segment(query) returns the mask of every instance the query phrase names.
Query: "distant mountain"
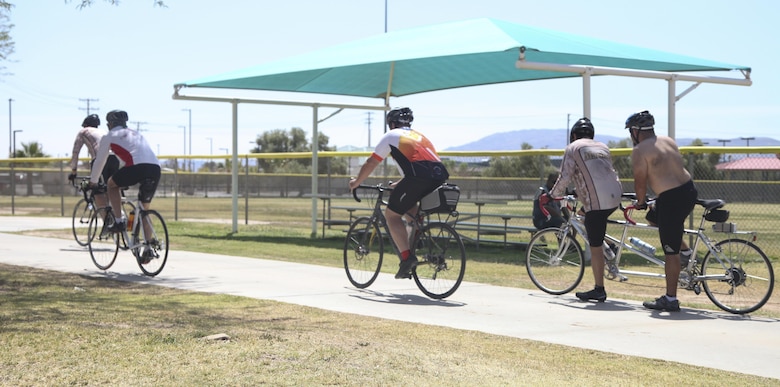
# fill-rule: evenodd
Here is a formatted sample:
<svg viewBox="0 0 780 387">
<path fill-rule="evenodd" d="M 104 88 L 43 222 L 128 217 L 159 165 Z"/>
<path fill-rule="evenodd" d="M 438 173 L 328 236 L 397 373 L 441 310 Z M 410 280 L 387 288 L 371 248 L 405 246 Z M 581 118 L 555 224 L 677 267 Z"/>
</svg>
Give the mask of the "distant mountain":
<svg viewBox="0 0 780 387">
<path fill-rule="evenodd" d="M 525 129 L 507 132 L 496 133 L 470 143 L 445 149 L 449 151 L 489 151 L 520 150 L 523 143 L 528 143 L 535 149 L 563 149 L 568 144 L 567 129 Z M 772 138 L 758 137 L 750 140 L 750 146 L 780 146 L 780 141 Z M 618 142 L 629 137 L 619 137 L 596 134 L 595 139 L 605 143 Z M 738 137 L 729 139 L 728 146 L 746 146 L 746 141 Z M 700 138 L 701 141 L 712 146 L 723 145 L 717 138 Z M 688 146 L 695 140 L 693 138 L 677 138 L 678 146 Z"/>
</svg>

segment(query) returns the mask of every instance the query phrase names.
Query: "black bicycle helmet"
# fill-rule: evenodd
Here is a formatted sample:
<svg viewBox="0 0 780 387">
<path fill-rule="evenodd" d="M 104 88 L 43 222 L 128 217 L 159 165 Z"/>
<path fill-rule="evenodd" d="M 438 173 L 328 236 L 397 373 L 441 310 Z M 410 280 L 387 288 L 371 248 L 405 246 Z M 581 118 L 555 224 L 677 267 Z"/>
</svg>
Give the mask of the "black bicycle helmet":
<svg viewBox="0 0 780 387">
<path fill-rule="evenodd" d="M 83 120 L 82 127 L 92 127 L 96 128 L 99 127 L 100 123 L 100 119 L 98 115 L 96 114 L 90 114 Z"/>
<path fill-rule="evenodd" d="M 578 120 L 571 128 L 571 135 L 576 139 L 587 138 L 594 139 L 595 129 L 592 123 L 589 118 L 583 117 Z"/>
<path fill-rule="evenodd" d="M 128 120 L 128 115 L 125 111 L 119 110 L 113 110 L 108 112 L 106 116 L 106 120 L 109 126 L 109 128 L 113 128 L 117 126 L 121 126 L 125 127 Z"/>
<path fill-rule="evenodd" d="M 653 116 L 649 113 L 650 112 L 646 110 L 644 111 L 632 114 L 626 121 L 625 126 L 628 129 L 649 130 L 653 130 L 655 121 Z"/>
<path fill-rule="evenodd" d="M 411 123 L 414 119 L 412 110 L 406 106 L 401 108 L 395 108 L 387 113 L 387 117 L 386 117 L 388 126 L 395 127 L 411 127 Z"/>
</svg>

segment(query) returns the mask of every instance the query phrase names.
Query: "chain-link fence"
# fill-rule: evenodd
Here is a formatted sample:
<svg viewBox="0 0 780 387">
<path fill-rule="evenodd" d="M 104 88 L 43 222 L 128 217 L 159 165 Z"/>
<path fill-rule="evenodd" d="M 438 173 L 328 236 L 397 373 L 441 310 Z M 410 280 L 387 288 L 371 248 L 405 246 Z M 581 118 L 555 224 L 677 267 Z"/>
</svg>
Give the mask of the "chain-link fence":
<svg viewBox="0 0 780 387">
<path fill-rule="evenodd" d="M 531 201 L 537 189 L 559 160 L 563 150 L 533 150 L 512 152 L 442 152 L 451 170 L 450 182 L 459 185 L 461 192 L 460 212 L 472 217 L 478 214 L 478 221 L 497 230 L 496 234 L 501 234 L 500 227 L 522 231 L 499 236 L 498 241 L 527 243 L 529 235 L 521 229 L 531 227 Z M 780 161 L 775 156 L 780 148 L 745 148 L 697 147 L 702 149 L 682 148 L 702 199 L 724 199 L 731 214 L 731 222 L 737 223 L 739 229 L 759 232 L 758 245 L 772 258 L 780 258 L 780 210 L 773 205 L 780 202 Z M 351 202 L 347 182 L 350 175 L 354 175 L 368 153 L 350 153 L 324 152 L 320 161 L 317 192 L 312 192 L 312 176 L 307 174 L 258 173 L 257 154 L 239 156 L 237 195 L 242 198 L 242 207 L 263 206 L 262 198 L 298 198 L 310 200 L 313 195 L 322 199 L 319 206 L 332 206 L 334 201 Z M 69 217 L 79 193 L 67 183 L 68 168 L 65 159 L 30 159 L 0 160 L 0 215 L 44 213 L 43 209 L 29 208 L 21 209 L 15 201 L 19 198 L 40 197 L 61 198 L 32 205 L 59 207 L 47 211 Z M 181 159 L 176 157 L 161 157 L 166 167 L 157 192 L 157 198 L 175 198 L 179 204 L 190 199 L 232 197 L 232 176 L 229 170 L 231 159 L 223 157 Z M 490 167 L 499 158 L 523 158 L 533 177 L 489 177 Z M 389 164 L 375 173 L 374 184 L 399 178 L 395 166 Z M 616 168 L 625 164 L 631 149 L 613 150 Z M 346 174 L 329 173 L 331 157 L 340 158 L 340 165 L 347 165 Z M 625 192 L 634 192 L 630 172 L 619 171 Z M 317 217 L 348 217 L 346 210 L 340 212 L 327 208 L 327 214 Z M 181 214 L 177 204 L 173 218 L 198 218 L 205 214 Z M 261 155 L 284 160 L 284 154 Z M 467 238 L 476 239 L 483 237 L 466 232 Z M 699 179 L 695 173 L 705 175 L 711 179 Z M 698 165 L 707 159 L 711 160 L 710 165 Z M 249 220 L 249 211 L 245 207 L 244 216 Z M 736 162 L 740 162 L 741 168 L 731 168 Z M 79 175 L 86 175 L 89 169 L 84 169 Z"/>
</svg>

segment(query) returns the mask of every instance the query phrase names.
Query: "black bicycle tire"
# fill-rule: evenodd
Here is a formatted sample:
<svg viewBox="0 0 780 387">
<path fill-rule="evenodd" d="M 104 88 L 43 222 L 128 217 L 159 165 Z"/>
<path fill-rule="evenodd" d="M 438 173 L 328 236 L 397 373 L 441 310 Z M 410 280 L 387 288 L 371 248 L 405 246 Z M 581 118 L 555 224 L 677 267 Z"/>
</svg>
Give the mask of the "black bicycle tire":
<svg viewBox="0 0 780 387">
<path fill-rule="evenodd" d="M 101 270 L 107 270 L 115 263 L 119 248 L 119 235 L 114 232 L 103 237 L 99 235 L 101 232 L 103 227 L 100 220 L 100 210 L 94 211 L 88 227 L 88 247 L 93 264 Z M 98 258 L 97 255 L 99 251 L 109 254 L 107 260 Z M 103 243 L 102 241 L 107 240 L 102 238 L 110 238 L 112 242 L 107 242 Z M 109 246 L 113 243 L 113 254 L 110 253 L 111 249 Z M 100 246 L 96 245 L 100 242 Z"/>
<path fill-rule="evenodd" d="M 411 246 L 419 261 L 417 267 L 412 271 L 412 276 L 418 288 L 427 296 L 434 299 L 441 299 L 451 296 L 459 287 L 464 277 L 466 268 L 466 251 L 461 237 L 453 227 L 443 222 L 431 222 L 424 227 Z M 433 254 L 425 247 L 441 246 L 445 244 L 449 245 L 453 243 L 457 247 L 460 257 L 446 261 L 459 264 L 454 279 L 441 280 L 440 275 L 442 271 L 440 269 L 443 264 L 448 267 L 447 272 L 450 266 L 442 263 L 440 254 Z M 423 238 L 433 239 L 432 235 L 437 235 L 437 243 L 429 242 L 425 243 Z M 441 239 L 442 230 L 446 231 L 449 236 Z M 430 272 L 434 274 L 430 276 L 425 275 Z"/>
<path fill-rule="evenodd" d="M 89 240 L 89 222 L 91 221 L 92 215 L 94 212 L 94 207 L 91 208 L 87 206 L 87 201 L 83 198 L 81 198 L 74 207 L 72 217 L 72 232 L 75 240 L 78 245 L 85 247 L 87 247 Z M 82 228 L 81 221 L 85 217 L 81 216 L 88 211 L 89 211 L 87 218 L 86 226 L 87 226 L 85 234 L 84 241 L 79 238 L 79 232 L 77 232 L 77 225 L 78 221 L 80 226 L 78 228 Z"/>
<path fill-rule="evenodd" d="M 137 244 L 136 236 L 142 235 L 141 228 L 145 219 L 150 217 L 159 219 L 159 225 L 154 226 L 155 237 L 157 244 L 154 250 L 157 256 L 153 261 L 156 265 L 156 269 L 150 269 L 150 263 L 143 264 L 138 256 L 136 256 L 137 262 L 139 267 L 144 274 L 151 277 L 158 275 L 164 268 L 167 262 L 169 250 L 169 236 L 166 224 L 163 217 L 155 210 L 144 210 L 138 211 L 136 208 L 136 216 L 141 216 L 140 220 L 133 231 L 131 239 L 133 239 L 132 244 Z M 160 241 L 161 234 L 165 239 Z"/>
<path fill-rule="evenodd" d="M 717 296 L 717 292 L 711 288 L 710 281 L 702 281 L 702 283 L 705 293 L 712 302 L 721 309 L 734 314 L 745 314 L 753 312 L 761 308 L 769 299 L 773 293 L 774 283 L 774 272 L 770 260 L 760 248 L 751 242 L 743 239 L 732 238 L 718 242 L 715 247 L 722 250 L 724 245 L 734 243 L 744 245 L 744 248 L 751 249 L 759 257 L 764 264 L 768 282 L 767 291 L 760 297 L 758 301 L 747 307 L 742 308 L 728 305 L 729 304 Z M 708 251 L 703 260 L 700 268 L 703 276 L 707 274 L 707 266 L 710 260 L 713 255 Z M 749 272 L 744 272 L 744 282 L 740 283 L 736 289 L 740 289 L 740 287 L 746 287 L 745 283 L 756 278 Z M 736 262 L 735 264 L 739 269 L 738 273 L 742 273 L 748 266 L 745 262 Z"/>
<path fill-rule="evenodd" d="M 366 288 L 372 284 L 377 278 L 381 270 L 383 260 L 384 246 L 384 239 L 379 225 L 371 221 L 370 217 L 359 217 L 351 224 L 346 236 L 343 251 L 343 258 L 344 268 L 348 279 L 353 286 L 361 289 Z M 365 251 L 371 252 L 376 252 L 378 256 L 375 263 L 367 260 L 368 256 Z M 365 238 L 370 237 L 370 243 L 377 243 L 379 246 L 371 246 L 367 251 Z M 373 228 L 373 234 L 367 231 L 369 228 Z M 362 270 L 358 269 L 358 264 L 362 266 Z M 354 259 L 354 263 L 350 264 Z"/>
<path fill-rule="evenodd" d="M 526 260 L 525 264 L 528 275 L 534 285 L 541 290 L 549 294 L 558 295 L 566 294 L 577 288 L 583 279 L 585 268 L 584 252 L 576 239 L 568 233 L 563 237 L 571 241 L 570 246 L 574 247 L 578 257 L 578 262 L 571 260 L 567 261 L 569 265 L 558 265 L 560 261 L 551 262 L 552 257 L 549 254 L 547 238 L 558 241 L 558 235 L 563 232 L 560 228 L 546 228 L 535 233 L 529 242 L 526 251 Z M 546 266 L 565 268 L 568 267 L 578 267 L 576 270 L 568 272 L 574 273 L 574 281 L 563 281 L 563 285 L 554 287 L 547 281 L 543 280 L 538 270 L 533 270 L 538 266 L 534 263 L 543 263 L 547 262 Z M 550 277 L 556 278 L 560 278 L 560 271 L 556 270 L 556 274 Z"/>
</svg>

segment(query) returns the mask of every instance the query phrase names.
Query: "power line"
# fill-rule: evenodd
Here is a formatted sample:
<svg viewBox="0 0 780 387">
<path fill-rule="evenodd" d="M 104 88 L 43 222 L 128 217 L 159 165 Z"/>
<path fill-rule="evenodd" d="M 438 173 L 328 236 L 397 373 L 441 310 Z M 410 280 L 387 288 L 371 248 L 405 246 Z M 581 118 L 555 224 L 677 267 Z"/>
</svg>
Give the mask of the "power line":
<svg viewBox="0 0 780 387">
<path fill-rule="evenodd" d="M 79 107 L 79 110 L 86 110 L 88 116 L 89 114 L 90 116 L 91 107 L 90 106 L 90 102 L 97 102 L 100 100 L 98 99 L 92 99 L 88 98 L 82 99 L 80 97 L 79 101 L 84 102 L 86 102 L 87 107 L 85 108 L 87 109 Z M 94 110 L 99 110 L 99 108 L 92 108 Z"/>
<path fill-rule="evenodd" d="M 141 125 L 145 125 L 149 123 L 146 122 L 134 121 L 128 121 L 128 123 L 135 124 L 137 125 L 136 131 L 140 132 L 141 131 L 147 131 L 147 129 L 141 129 Z"/>
</svg>

